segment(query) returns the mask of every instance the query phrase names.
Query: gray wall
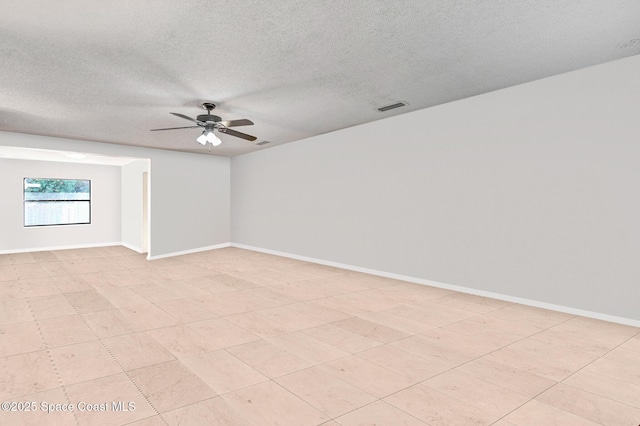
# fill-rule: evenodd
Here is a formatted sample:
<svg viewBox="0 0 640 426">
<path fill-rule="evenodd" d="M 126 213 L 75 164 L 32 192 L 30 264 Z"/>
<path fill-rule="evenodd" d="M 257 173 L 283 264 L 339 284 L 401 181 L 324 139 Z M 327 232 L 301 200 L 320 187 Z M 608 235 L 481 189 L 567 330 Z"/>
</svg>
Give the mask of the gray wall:
<svg viewBox="0 0 640 426">
<path fill-rule="evenodd" d="M 122 166 L 121 175 L 122 196 L 121 207 L 121 242 L 127 246 L 142 252 L 144 244 L 142 240 L 143 236 L 143 176 L 144 172 L 149 172 L 150 167 L 149 160 L 136 160 Z"/>
<path fill-rule="evenodd" d="M 10 159 L 0 159 L 0 180 L 4 192 L 0 198 L 0 252 L 84 245 L 118 244 L 120 240 L 120 198 L 121 194 L 119 166 L 109 166 Z M 91 224 L 36 227 L 23 227 L 23 181 L 24 177 L 74 179 L 91 179 Z"/>
<path fill-rule="evenodd" d="M 230 163 L 228 158 L 94 142 L 4 132 L 0 132 L 0 145 L 93 153 L 107 155 L 147 158 L 151 159 L 151 183 L 150 187 L 151 203 L 151 238 L 149 255 L 154 257 L 226 243 L 230 242 L 230 181 Z"/>
<path fill-rule="evenodd" d="M 640 279 L 640 152 L 638 121 L 640 106 L 640 60 L 639 56 L 355 127 L 233 158 L 231 184 L 231 236 L 234 243 L 403 275 L 631 319 L 639 321 L 638 286 Z"/>
</svg>

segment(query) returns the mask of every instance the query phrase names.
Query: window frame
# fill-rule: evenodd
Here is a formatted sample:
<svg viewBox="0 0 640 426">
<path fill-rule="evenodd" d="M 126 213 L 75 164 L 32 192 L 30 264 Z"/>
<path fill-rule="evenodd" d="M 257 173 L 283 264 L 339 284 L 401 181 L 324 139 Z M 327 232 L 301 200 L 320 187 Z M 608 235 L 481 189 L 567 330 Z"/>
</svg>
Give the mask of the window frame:
<svg viewBox="0 0 640 426">
<path fill-rule="evenodd" d="M 24 177 L 22 181 L 23 207 L 23 228 L 34 228 L 56 226 L 90 225 L 92 222 L 92 183 L 91 179 L 54 178 Z M 88 222 L 60 223 L 50 224 L 28 225 L 26 223 L 26 210 L 27 203 L 49 203 L 52 202 L 80 202 L 82 203 L 89 202 L 89 217 Z M 79 181 L 84 181 L 88 182 L 89 190 L 89 200 L 71 200 L 67 199 L 55 200 L 26 200 L 26 192 L 27 179 L 32 180 L 36 179 L 40 180 Z"/>
</svg>

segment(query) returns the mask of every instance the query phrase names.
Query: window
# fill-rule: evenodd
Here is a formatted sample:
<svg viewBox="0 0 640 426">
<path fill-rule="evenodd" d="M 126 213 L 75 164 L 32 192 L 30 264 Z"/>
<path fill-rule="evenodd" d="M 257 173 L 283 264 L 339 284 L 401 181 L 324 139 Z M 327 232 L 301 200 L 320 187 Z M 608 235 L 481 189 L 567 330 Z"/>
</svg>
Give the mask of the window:
<svg viewBox="0 0 640 426">
<path fill-rule="evenodd" d="M 90 199 L 91 185 L 90 180 L 61 179 L 24 178 L 24 227 L 58 225 L 91 224 L 91 203 Z"/>
</svg>

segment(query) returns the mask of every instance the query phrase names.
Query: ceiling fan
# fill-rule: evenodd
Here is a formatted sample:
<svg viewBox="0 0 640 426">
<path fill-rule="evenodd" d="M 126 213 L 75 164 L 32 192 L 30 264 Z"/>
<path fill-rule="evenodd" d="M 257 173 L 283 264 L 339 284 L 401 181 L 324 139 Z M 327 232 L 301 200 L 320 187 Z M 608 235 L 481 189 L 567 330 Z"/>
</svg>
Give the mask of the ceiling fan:
<svg viewBox="0 0 640 426">
<path fill-rule="evenodd" d="M 199 143 L 204 146 L 210 142 L 214 147 L 220 145 L 222 141 L 215 135 L 214 130 L 219 132 L 254 142 L 258 138 L 229 128 L 234 127 L 250 125 L 254 124 L 251 120 L 245 119 L 232 120 L 224 121 L 218 116 L 211 114 L 211 110 L 215 109 L 216 105 L 211 102 L 203 102 L 202 107 L 207 110 L 207 114 L 198 115 L 195 119 L 179 113 L 170 112 L 170 114 L 177 116 L 195 123 L 197 125 L 191 126 L 155 129 L 151 129 L 151 131 L 158 131 L 193 128 L 203 128 L 203 133 L 195 140 Z"/>
</svg>

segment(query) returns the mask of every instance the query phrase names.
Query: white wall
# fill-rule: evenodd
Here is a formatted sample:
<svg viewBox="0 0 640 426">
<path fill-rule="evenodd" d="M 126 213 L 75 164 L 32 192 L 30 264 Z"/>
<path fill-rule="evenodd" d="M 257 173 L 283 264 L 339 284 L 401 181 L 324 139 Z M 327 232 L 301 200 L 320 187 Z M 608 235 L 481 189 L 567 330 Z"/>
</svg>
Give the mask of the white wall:
<svg viewBox="0 0 640 426">
<path fill-rule="evenodd" d="M 0 145 L 92 153 L 107 155 L 147 158 L 151 159 L 150 184 L 151 205 L 150 212 L 151 237 L 149 255 L 156 257 L 229 243 L 230 239 L 230 163 L 228 158 L 171 151 L 102 143 L 5 132 L 0 132 Z"/>
<path fill-rule="evenodd" d="M 144 245 L 142 240 L 143 236 L 143 177 L 145 172 L 149 172 L 150 167 L 149 160 L 136 160 L 122 166 L 121 175 L 122 196 L 121 207 L 121 241 L 124 245 L 142 253 Z"/>
<path fill-rule="evenodd" d="M 0 159 L 0 181 L 3 187 L 3 194 L 0 198 L 0 252 L 84 245 L 118 244 L 120 240 L 120 167 L 40 161 L 34 161 L 10 159 Z M 36 227 L 24 227 L 23 206 L 23 179 L 27 177 L 43 178 L 86 179 L 91 180 L 91 224 Z"/>
<path fill-rule="evenodd" d="M 351 128 L 232 158 L 232 239 L 234 243 L 330 261 L 635 320 L 640 320 L 637 291 L 640 278 L 640 112 L 640 56 L 618 61 Z"/>
</svg>

